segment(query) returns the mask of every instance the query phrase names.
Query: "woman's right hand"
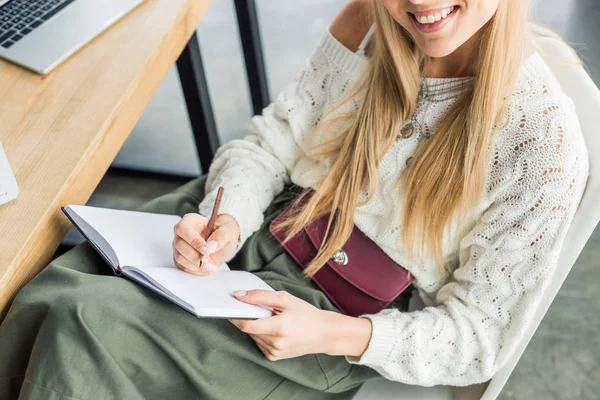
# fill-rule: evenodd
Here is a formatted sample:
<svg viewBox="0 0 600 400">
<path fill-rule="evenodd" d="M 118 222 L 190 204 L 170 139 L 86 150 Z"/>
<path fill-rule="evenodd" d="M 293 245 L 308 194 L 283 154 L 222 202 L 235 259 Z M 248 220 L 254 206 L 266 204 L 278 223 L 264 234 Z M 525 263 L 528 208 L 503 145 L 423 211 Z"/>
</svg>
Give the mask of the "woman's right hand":
<svg viewBox="0 0 600 400">
<path fill-rule="evenodd" d="M 190 213 L 185 215 L 174 227 L 173 256 L 176 267 L 188 273 L 201 276 L 206 276 L 218 269 L 219 265 L 232 257 L 239 240 L 240 230 L 236 221 L 230 214 L 221 214 L 217 216 L 214 230 L 210 237 L 204 240 L 209 220 L 200 214 Z"/>
</svg>

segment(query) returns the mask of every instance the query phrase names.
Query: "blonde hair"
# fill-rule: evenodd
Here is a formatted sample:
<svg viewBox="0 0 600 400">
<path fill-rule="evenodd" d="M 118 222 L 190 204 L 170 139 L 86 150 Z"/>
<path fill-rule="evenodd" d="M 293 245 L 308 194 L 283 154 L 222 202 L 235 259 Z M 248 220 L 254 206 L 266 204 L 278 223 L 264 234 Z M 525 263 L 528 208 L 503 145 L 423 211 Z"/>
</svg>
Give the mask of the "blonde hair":
<svg viewBox="0 0 600 400">
<path fill-rule="evenodd" d="M 397 199 L 403 200 L 404 213 L 401 238 L 411 260 L 415 251 L 421 252 L 430 249 L 441 267 L 444 231 L 455 216 L 459 218 L 476 204 L 484 193 L 489 146 L 497 127 L 507 110 L 509 98 L 514 89 L 527 46 L 527 1 L 501 1 L 495 14 L 483 28 L 475 62 L 474 84 L 453 105 L 442 120 L 435 134 L 419 145 L 410 163 L 397 180 L 404 187 Z M 402 121 L 409 119 L 414 112 L 426 58 L 407 32 L 376 0 L 372 11 L 375 23 L 375 48 L 361 81 L 353 91 L 330 112 L 336 110 L 360 93 L 362 99 L 357 110 L 324 120 L 315 130 L 331 129 L 334 124 L 341 128 L 335 138 L 321 145 L 313 156 L 332 159 L 333 163 L 329 171 L 308 200 L 304 198 L 306 192 L 296 200 L 288 218 L 275 228 L 285 230 L 289 239 L 315 219 L 331 212 L 324 240 L 315 257 L 305 269 L 306 276 L 313 276 L 349 238 L 353 228 L 356 207 L 367 203 L 374 194 L 378 166 L 400 131 Z M 368 198 L 359 204 L 358 195 L 368 187 Z"/>
</svg>

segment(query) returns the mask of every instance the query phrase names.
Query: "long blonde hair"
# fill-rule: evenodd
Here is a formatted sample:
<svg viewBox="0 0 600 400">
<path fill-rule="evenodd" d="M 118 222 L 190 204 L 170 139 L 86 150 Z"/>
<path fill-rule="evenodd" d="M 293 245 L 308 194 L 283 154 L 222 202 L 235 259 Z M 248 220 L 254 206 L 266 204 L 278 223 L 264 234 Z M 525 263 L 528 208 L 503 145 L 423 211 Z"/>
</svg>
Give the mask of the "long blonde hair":
<svg viewBox="0 0 600 400">
<path fill-rule="evenodd" d="M 404 189 L 398 193 L 404 208 L 401 238 L 411 260 L 415 251 L 430 249 L 441 266 L 444 231 L 451 220 L 464 214 L 480 200 L 485 190 L 488 149 L 496 129 L 507 110 L 509 98 L 515 86 L 527 45 L 527 0 L 501 1 L 495 14 L 483 28 L 475 62 L 474 84 L 453 105 L 441 121 L 436 133 L 419 145 L 409 165 L 398 178 Z M 331 212 L 324 240 L 316 256 L 305 269 L 306 276 L 313 276 L 349 238 L 353 228 L 356 207 L 367 203 L 374 194 L 378 166 L 400 131 L 402 122 L 410 118 L 415 109 L 426 58 L 407 32 L 379 2 L 374 1 L 373 14 L 375 25 L 375 49 L 358 85 L 334 110 L 360 94 L 362 100 L 355 111 L 324 120 L 315 130 L 331 129 L 334 124 L 341 128 L 334 139 L 322 144 L 313 156 L 332 160 L 331 168 L 309 199 L 300 196 L 294 204 L 289 217 L 275 228 L 286 231 L 288 240 L 313 220 Z M 368 187 L 367 200 L 358 202 L 360 192 Z"/>
</svg>

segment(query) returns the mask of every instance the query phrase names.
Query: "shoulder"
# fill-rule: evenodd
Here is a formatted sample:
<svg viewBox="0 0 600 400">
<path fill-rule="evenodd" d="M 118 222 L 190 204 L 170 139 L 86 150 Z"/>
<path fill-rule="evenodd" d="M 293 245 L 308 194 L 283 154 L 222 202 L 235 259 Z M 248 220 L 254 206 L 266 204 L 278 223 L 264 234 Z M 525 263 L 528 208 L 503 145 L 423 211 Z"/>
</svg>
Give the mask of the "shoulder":
<svg viewBox="0 0 600 400">
<path fill-rule="evenodd" d="M 490 161 L 492 172 L 490 178 L 490 189 L 494 190 L 494 185 L 501 186 L 502 182 L 520 186 L 532 190 L 536 190 L 549 183 L 566 182 L 566 188 L 572 188 L 576 181 L 583 181 L 587 180 L 588 160 L 587 149 L 573 102 L 563 91 L 558 82 L 539 54 L 533 54 L 527 61 L 521 73 L 515 90 L 511 97 L 508 110 L 502 126 L 494 137 L 494 146 Z"/>
<path fill-rule="evenodd" d="M 351 51 L 356 52 L 361 42 L 369 30 L 373 22 L 372 14 L 373 0 L 352 0 L 346 4 L 336 17 L 330 26 L 329 29 L 334 38 L 338 41 L 345 47 Z"/>
<path fill-rule="evenodd" d="M 371 4 L 371 0 L 353 0 L 343 8 L 323 34 L 309 59 L 305 73 L 312 71 L 318 75 L 327 77 L 323 83 L 325 85 L 328 80 L 334 78 L 338 81 L 344 81 L 351 80 L 361 75 L 361 71 L 367 65 L 368 60 L 356 52 L 362 41 L 369 31 L 372 24 L 367 7 Z"/>
</svg>

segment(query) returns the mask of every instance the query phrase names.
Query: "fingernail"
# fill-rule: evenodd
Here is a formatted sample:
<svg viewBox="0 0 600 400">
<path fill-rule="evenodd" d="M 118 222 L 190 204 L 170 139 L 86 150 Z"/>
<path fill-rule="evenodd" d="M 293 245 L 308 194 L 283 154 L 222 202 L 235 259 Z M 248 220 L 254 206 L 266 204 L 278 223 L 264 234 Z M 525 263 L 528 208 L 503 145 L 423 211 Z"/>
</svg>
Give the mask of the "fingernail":
<svg viewBox="0 0 600 400">
<path fill-rule="evenodd" d="M 206 256 L 210 255 L 212 252 L 216 250 L 217 246 L 217 242 L 213 240 L 210 240 L 206 245 L 200 246 L 199 251 L 202 254 Z"/>
<path fill-rule="evenodd" d="M 244 296 L 248 293 L 244 290 L 237 290 L 233 292 L 234 295 L 240 297 Z"/>
<path fill-rule="evenodd" d="M 209 271 L 215 271 L 219 268 L 218 267 L 212 264 L 208 263 L 202 263 L 202 268 L 203 268 Z"/>
<path fill-rule="evenodd" d="M 218 245 L 216 241 L 214 240 L 209 240 L 207 243 L 207 245 L 209 248 L 211 252 L 213 252 L 217 249 Z"/>
</svg>

